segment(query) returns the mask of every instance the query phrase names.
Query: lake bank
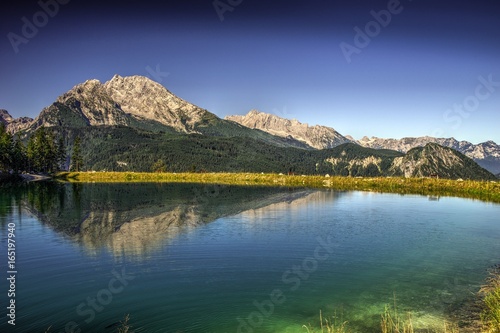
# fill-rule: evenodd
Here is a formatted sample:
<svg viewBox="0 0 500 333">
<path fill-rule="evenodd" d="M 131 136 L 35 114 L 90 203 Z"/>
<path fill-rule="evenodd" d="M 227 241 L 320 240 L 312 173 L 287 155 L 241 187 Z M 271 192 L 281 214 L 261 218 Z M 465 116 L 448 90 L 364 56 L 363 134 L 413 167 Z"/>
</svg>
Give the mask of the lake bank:
<svg viewBox="0 0 500 333">
<path fill-rule="evenodd" d="M 29 182 L 36 181 L 50 180 L 53 178 L 52 177 L 48 175 L 30 174 L 25 173 L 21 174 L 0 173 L 0 184 L 3 183 Z"/>
<path fill-rule="evenodd" d="M 340 177 L 272 174 L 240 173 L 147 173 L 125 172 L 67 172 L 57 174 L 55 178 L 62 181 L 77 182 L 102 182 L 107 183 L 140 182 L 193 183 L 235 185 L 278 186 L 292 187 L 325 188 L 340 190 L 373 191 L 373 192 L 407 194 L 418 194 L 432 196 L 451 196 L 475 199 L 491 202 L 500 203 L 500 182 L 419 178 L 401 178 L 397 177 L 385 178 Z"/>
</svg>

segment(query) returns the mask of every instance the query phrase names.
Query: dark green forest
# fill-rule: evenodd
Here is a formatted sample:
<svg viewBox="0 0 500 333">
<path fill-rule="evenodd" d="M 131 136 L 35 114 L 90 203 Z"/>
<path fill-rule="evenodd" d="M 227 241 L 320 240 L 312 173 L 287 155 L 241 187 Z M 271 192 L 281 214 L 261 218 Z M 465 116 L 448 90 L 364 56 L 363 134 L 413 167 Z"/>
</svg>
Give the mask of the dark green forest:
<svg viewBox="0 0 500 333">
<path fill-rule="evenodd" d="M 394 151 L 369 149 L 353 144 L 345 144 L 328 150 L 307 150 L 289 147 L 280 147 L 248 137 L 221 137 L 191 134 L 154 133 L 126 127 L 101 127 L 94 127 L 67 129 L 53 128 L 53 132 L 63 132 L 69 142 L 73 142 L 75 137 L 81 137 L 83 164 L 83 170 L 108 171 L 129 171 L 146 172 L 155 171 L 178 172 L 267 172 L 305 174 L 321 174 L 332 173 L 349 175 L 348 171 L 338 167 L 334 170 L 331 163 L 325 162 L 326 158 L 342 155 L 342 159 L 360 158 L 375 156 L 382 159 L 384 165 L 389 166 L 394 158 L 403 154 Z M 365 175 L 380 175 L 378 168 L 369 167 L 357 170 L 352 176 Z"/>
<path fill-rule="evenodd" d="M 72 145 L 69 150 L 66 138 L 62 132 L 49 128 L 41 127 L 28 137 L 22 138 L 21 134 L 12 135 L 11 133 L 7 132 L 4 125 L 0 123 L 0 171 L 13 173 L 32 172 L 49 174 L 70 168 L 75 171 L 79 171 L 83 163 L 78 136 L 73 140 Z M 69 164 L 72 160 L 73 165 Z M 73 154 L 70 153 L 72 148 Z"/>
<path fill-rule="evenodd" d="M 47 127 L 40 127 L 29 135 L 10 135 L 2 125 L 0 129 L 0 170 L 19 172 L 35 172 L 49 174 L 59 171 L 111 171 L 164 172 L 254 172 L 313 175 L 324 174 L 355 177 L 402 176 L 401 171 L 390 169 L 395 157 L 403 157 L 415 161 L 421 157 L 424 148 L 414 148 L 406 156 L 398 151 L 370 149 L 351 143 L 343 144 L 331 149 L 317 150 L 281 146 L 267 140 L 267 137 L 230 136 L 230 132 L 219 136 L 199 134 L 186 134 L 170 131 L 153 131 L 125 126 Z M 439 162 L 426 164 L 421 171 L 426 175 L 434 174 L 438 170 L 442 171 L 441 176 L 445 178 L 488 179 L 493 178 L 487 171 L 482 169 L 472 160 L 460 154 L 460 158 L 465 160 L 466 169 L 459 165 L 445 170 Z M 333 164 L 329 159 L 336 160 Z"/>
</svg>

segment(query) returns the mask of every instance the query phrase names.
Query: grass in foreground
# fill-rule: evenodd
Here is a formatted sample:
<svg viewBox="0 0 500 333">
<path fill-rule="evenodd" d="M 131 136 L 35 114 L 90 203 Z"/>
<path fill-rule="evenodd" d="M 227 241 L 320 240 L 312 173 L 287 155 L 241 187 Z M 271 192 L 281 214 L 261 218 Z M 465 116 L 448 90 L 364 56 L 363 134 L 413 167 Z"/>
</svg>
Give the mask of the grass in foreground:
<svg viewBox="0 0 500 333">
<path fill-rule="evenodd" d="M 331 320 L 325 319 L 322 317 L 322 313 L 320 309 L 320 327 L 321 331 L 317 331 L 323 333 L 349 333 L 350 331 L 348 328 L 348 322 L 343 320 L 335 315 Z M 302 327 L 306 329 L 308 333 L 312 333 L 316 332 L 309 324 L 309 326 L 303 325 Z"/>
<path fill-rule="evenodd" d="M 500 333 L 500 265 L 496 265 L 493 269 L 490 270 L 490 274 L 486 281 L 486 284 L 482 286 L 478 293 L 482 300 L 481 322 L 470 329 L 483 333 Z M 386 306 L 383 314 L 381 315 L 380 328 L 380 333 L 414 333 L 415 331 L 411 312 L 407 312 L 406 315 L 401 315 L 398 310 L 396 304 L 396 299 L 394 296 L 394 302 L 393 306 Z M 302 327 L 306 329 L 308 333 L 349 333 L 353 331 L 348 326 L 348 321 L 338 320 L 336 313 L 332 320 L 325 319 L 320 310 L 320 328 L 313 328 L 310 324 L 309 326 L 303 325 Z M 450 323 L 444 320 L 442 328 L 436 332 L 442 333 L 459 333 L 460 331 L 456 323 Z"/>
<path fill-rule="evenodd" d="M 406 317 L 402 317 L 397 311 L 395 304 L 394 309 L 391 311 L 390 307 L 386 305 L 384 313 L 381 316 L 381 333 L 414 333 L 412 317 L 411 311 L 406 313 Z"/>
<path fill-rule="evenodd" d="M 393 309 L 387 305 L 384 312 L 381 316 L 381 323 L 380 321 L 381 328 L 380 333 L 414 333 L 415 331 L 411 312 L 407 312 L 405 316 L 402 316 L 398 311 L 395 305 Z M 348 322 L 340 320 L 340 323 L 335 315 L 329 322 L 328 319 L 323 319 L 321 311 L 320 312 L 320 329 L 318 330 L 314 329 L 311 325 L 307 326 L 305 325 L 301 326 L 306 329 L 308 333 L 349 333 L 353 332 L 349 327 Z M 459 333 L 458 327 L 454 324 L 444 321 L 442 333 Z"/>
<path fill-rule="evenodd" d="M 120 324 L 117 328 L 116 332 L 119 333 L 129 333 L 131 329 L 131 325 L 129 324 L 130 316 L 131 315 L 127 314 L 123 317 L 125 318 L 120 322 Z"/>
<path fill-rule="evenodd" d="M 158 182 L 181 183 L 213 183 L 229 185 L 246 185 L 324 188 L 340 190 L 352 190 L 407 194 L 417 194 L 435 196 L 452 196 L 469 198 L 500 203 L 500 182 L 482 181 L 472 181 L 468 180 L 462 181 L 443 179 L 413 178 L 385 178 L 381 177 L 375 178 L 329 177 L 314 175 L 309 176 L 274 174 L 236 173 L 146 173 L 124 172 L 66 172 L 57 174 L 56 179 L 73 182 Z"/>
<path fill-rule="evenodd" d="M 483 310 L 481 314 L 481 318 L 483 327 L 485 333 L 500 333 L 500 264 L 490 272 L 490 275 L 486 282 L 488 282 L 481 288 L 480 292 L 483 296 Z"/>
</svg>

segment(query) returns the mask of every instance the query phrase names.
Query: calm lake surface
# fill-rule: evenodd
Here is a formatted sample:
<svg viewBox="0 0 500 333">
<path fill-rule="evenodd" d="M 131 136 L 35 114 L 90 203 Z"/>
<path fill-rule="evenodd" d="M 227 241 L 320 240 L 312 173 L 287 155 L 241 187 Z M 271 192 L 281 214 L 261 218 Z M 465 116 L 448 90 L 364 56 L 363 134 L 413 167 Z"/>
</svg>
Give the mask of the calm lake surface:
<svg viewBox="0 0 500 333">
<path fill-rule="evenodd" d="M 415 326 L 432 330 L 442 327 L 444 319 L 478 290 L 486 275 L 487 268 L 500 262 L 500 205 L 458 198 L 274 188 L 173 184 L 74 184 L 34 183 L 26 185 L 0 189 L 1 266 L 6 276 L 7 225 L 15 222 L 17 278 L 16 283 L 16 326 L 7 325 L 6 279 L 2 277 L 0 332 L 42 332 L 52 324 L 52 331 L 114 332 L 116 322 L 130 313 L 130 323 L 136 332 L 306 332 L 302 325 L 318 326 L 320 309 L 325 316 L 341 315 L 355 332 L 378 332 L 384 307 L 395 303 L 401 312 L 412 311 Z"/>
</svg>

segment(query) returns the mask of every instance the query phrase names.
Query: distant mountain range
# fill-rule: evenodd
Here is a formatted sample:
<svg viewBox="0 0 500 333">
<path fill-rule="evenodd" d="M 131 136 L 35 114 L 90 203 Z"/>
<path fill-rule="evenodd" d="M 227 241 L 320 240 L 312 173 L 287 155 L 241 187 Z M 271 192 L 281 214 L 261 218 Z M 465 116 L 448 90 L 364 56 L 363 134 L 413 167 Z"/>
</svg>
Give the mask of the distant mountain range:
<svg viewBox="0 0 500 333">
<path fill-rule="evenodd" d="M 425 137 L 394 139 L 385 139 L 373 137 L 372 138 L 364 137 L 360 140 L 356 140 L 349 135 L 343 136 L 334 129 L 326 126 L 310 126 L 301 123 L 296 120 L 291 120 L 253 110 L 244 116 L 227 116 L 225 119 L 233 121 L 248 127 L 262 130 L 274 135 L 296 139 L 303 142 L 312 148 L 319 149 L 323 149 L 332 148 L 343 143 L 352 142 L 368 148 L 396 150 L 405 153 L 414 148 L 419 147 L 423 147 L 429 143 L 436 143 L 442 146 L 451 148 L 460 152 L 471 158 L 484 168 L 494 173 L 500 173 L 500 146 L 493 141 L 489 141 L 475 145 L 466 141 L 458 141 L 453 138 L 441 138 Z"/>
<path fill-rule="evenodd" d="M 399 151 L 405 153 L 411 149 L 417 147 L 422 147 L 429 143 L 436 143 L 440 145 L 454 149 L 462 153 L 476 161 L 480 165 L 491 172 L 496 173 L 500 173 L 500 146 L 492 141 L 484 142 L 476 145 L 466 141 L 458 141 L 453 138 L 436 138 L 425 136 L 427 137 L 409 138 L 403 138 L 399 140 L 391 139 L 383 139 L 374 137 L 370 138 L 365 137 L 356 142 L 365 147 L 380 149 L 390 149 Z"/>
<path fill-rule="evenodd" d="M 97 80 L 89 80 L 74 87 L 62 95 L 52 104 L 42 110 L 37 118 L 12 118 L 6 110 L 0 110 L 0 120 L 10 132 L 15 132 L 26 138 L 41 126 L 51 129 L 57 134 L 64 136 L 69 151 L 74 138 L 78 136 L 82 139 L 85 167 L 90 170 L 113 170 L 150 171 L 152 165 L 159 160 L 164 162 L 168 171 L 227 171 L 288 172 L 306 174 L 324 173 L 355 176 L 427 176 L 434 174 L 449 178 L 494 179 L 492 174 L 478 166 L 471 158 L 495 173 L 500 172 L 500 147 L 491 141 L 477 145 L 452 139 L 418 138 L 392 139 L 364 138 L 358 141 L 342 135 L 332 128 L 324 126 L 311 126 L 254 110 L 243 116 L 231 116 L 221 119 L 214 114 L 176 96 L 161 85 L 145 77 L 138 76 L 124 77 L 116 75 L 104 85 Z"/>
<path fill-rule="evenodd" d="M 33 121 L 33 119 L 28 117 L 23 117 L 14 119 L 9 113 L 8 111 L 4 109 L 0 109 L 0 123 L 4 124 L 9 132 L 14 133 L 25 129 L 28 128 Z"/>
<path fill-rule="evenodd" d="M 332 128 L 324 126 L 310 126 L 307 124 L 303 124 L 294 119 L 292 120 L 281 118 L 275 115 L 263 113 L 256 110 L 252 110 L 246 116 L 228 116 L 224 119 L 233 121 L 249 128 L 261 130 L 277 136 L 291 138 L 298 140 L 315 149 L 325 149 L 332 148 L 344 143 L 352 142 L 352 140 L 346 138 Z"/>
</svg>

